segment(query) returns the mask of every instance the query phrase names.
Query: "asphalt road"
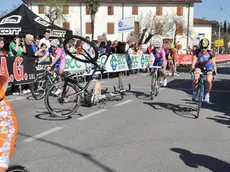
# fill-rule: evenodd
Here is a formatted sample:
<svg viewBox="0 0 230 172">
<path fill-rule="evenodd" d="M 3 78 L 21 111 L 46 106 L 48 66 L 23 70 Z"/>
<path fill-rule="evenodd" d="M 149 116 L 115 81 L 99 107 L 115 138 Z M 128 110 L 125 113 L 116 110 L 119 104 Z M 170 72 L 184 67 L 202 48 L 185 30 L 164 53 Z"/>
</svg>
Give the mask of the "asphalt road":
<svg viewBox="0 0 230 172">
<path fill-rule="evenodd" d="M 170 79 L 167 87 L 161 88 L 160 95 L 151 102 L 147 94 L 149 92 L 150 76 L 141 74 L 132 75 L 125 78 L 125 87 L 130 82 L 133 88 L 122 101 L 116 101 L 108 102 L 104 108 L 92 107 L 91 108 L 81 107 L 79 110 L 82 116 L 76 114 L 68 119 L 56 119 L 49 117 L 45 108 L 43 100 L 39 101 L 35 101 L 30 97 L 9 97 L 12 105 L 16 113 L 19 125 L 19 131 L 17 141 L 17 145 L 13 159 L 11 164 L 19 164 L 27 167 L 32 172 L 134 172 L 230 172 L 230 103 L 229 99 L 230 95 L 230 69 L 229 64 L 220 64 L 219 73 L 218 77 L 214 83 L 211 95 L 211 104 L 203 106 L 199 119 L 195 119 L 196 107 L 191 100 L 191 82 L 189 74 L 185 72 L 180 75 Z M 117 81 L 113 79 L 108 80 L 106 79 L 102 81 L 103 86 L 112 89 L 112 87 Z"/>
</svg>

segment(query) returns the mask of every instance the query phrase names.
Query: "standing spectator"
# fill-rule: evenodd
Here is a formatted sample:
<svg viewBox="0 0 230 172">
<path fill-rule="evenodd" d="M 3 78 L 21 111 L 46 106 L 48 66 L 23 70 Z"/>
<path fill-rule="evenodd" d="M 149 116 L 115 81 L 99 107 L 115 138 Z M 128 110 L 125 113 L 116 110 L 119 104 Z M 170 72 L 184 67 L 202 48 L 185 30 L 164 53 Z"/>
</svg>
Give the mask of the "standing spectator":
<svg viewBox="0 0 230 172">
<path fill-rule="evenodd" d="M 15 37 L 15 39 L 10 43 L 9 48 L 9 55 L 12 56 L 22 56 L 23 53 L 26 53 L 26 50 L 24 42 L 20 37 Z"/>
<path fill-rule="evenodd" d="M 103 54 L 106 53 L 106 46 L 105 42 L 101 42 L 99 48 L 98 47 L 98 52 L 99 54 Z"/>
<path fill-rule="evenodd" d="M 40 41 L 39 48 L 40 48 L 42 43 L 46 43 L 45 44 L 49 50 L 50 48 L 51 47 L 49 37 L 50 39 L 50 32 L 46 31 L 44 35 L 44 39 L 43 37 Z"/>
<path fill-rule="evenodd" d="M 35 53 L 32 47 L 32 46 L 34 43 L 34 36 L 30 34 L 27 34 L 25 37 L 25 43 L 26 53 L 24 53 L 24 55 L 32 57 L 35 57 Z"/>
<path fill-rule="evenodd" d="M 0 40 L 0 56 L 3 57 L 4 57 L 8 56 L 7 52 L 4 48 L 4 41 L 1 37 Z"/>
<path fill-rule="evenodd" d="M 107 54 L 112 53 L 111 42 L 112 41 L 108 41 L 106 45 L 106 53 L 109 53 Z"/>
</svg>

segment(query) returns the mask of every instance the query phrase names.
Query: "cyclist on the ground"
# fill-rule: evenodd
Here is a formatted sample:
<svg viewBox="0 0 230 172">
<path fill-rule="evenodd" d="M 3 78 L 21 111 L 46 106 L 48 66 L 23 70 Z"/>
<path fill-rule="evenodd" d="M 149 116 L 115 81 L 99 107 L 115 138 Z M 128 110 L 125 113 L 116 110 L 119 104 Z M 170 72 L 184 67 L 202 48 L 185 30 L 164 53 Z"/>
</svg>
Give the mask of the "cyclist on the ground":
<svg viewBox="0 0 230 172">
<path fill-rule="evenodd" d="M 60 44 L 59 40 L 57 39 L 53 39 L 55 40 L 52 40 L 50 44 L 51 44 L 51 51 L 50 55 L 52 59 L 53 59 L 51 65 L 50 63 L 50 68 L 55 69 L 53 70 L 58 71 L 59 77 L 59 81 L 61 81 L 61 78 L 62 74 L 64 71 L 66 63 L 65 52 L 62 48 L 58 47 Z M 60 92 L 59 88 L 55 94 L 59 94 Z"/>
<path fill-rule="evenodd" d="M 205 67 L 207 72 L 206 81 L 206 93 L 204 101 L 208 103 L 210 100 L 210 93 L 212 86 L 213 76 L 217 74 L 217 69 L 215 59 L 215 54 L 211 51 L 208 48 L 209 44 L 209 40 L 205 38 L 201 40 L 199 44 L 199 49 L 196 50 L 194 56 L 193 62 L 192 65 L 192 70 L 190 71 L 193 71 L 195 75 L 193 83 L 193 86 L 194 90 L 192 99 L 195 100 L 196 94 L 196 90 L 198 86 L 198 82 L 200 75 L 200 74 Z"/>
<path fill-rule="evenodd" d="M 163 82 L 163 86 L 166 86 L 167 84 L 166 74 L 165 72 L 167 64 L 165 53 L 165 51 L 162 47 L 161 42 L 159 40 L 155 40 L 153 44 L 154 47 L 152 51 L 151 52 L 150 56 L 153 57 L 154 61 L 153 66 L 162 66 L 162 70 L 163 80 L 164 78 Z"/>
<path fill-rule="evenodd" d="M 6 172 L 8 168 L 9 164 L 9 162 L 11 159 L 13 154 L 16 141 L 16 138 L 18 130 L 18 126 L 16 117 L 12 108 L 8 102 L 5 95 L 8 85 L 8 79 L 5 75 L 0 75 L 0 151 L 0 172 Z"/>
</svg>

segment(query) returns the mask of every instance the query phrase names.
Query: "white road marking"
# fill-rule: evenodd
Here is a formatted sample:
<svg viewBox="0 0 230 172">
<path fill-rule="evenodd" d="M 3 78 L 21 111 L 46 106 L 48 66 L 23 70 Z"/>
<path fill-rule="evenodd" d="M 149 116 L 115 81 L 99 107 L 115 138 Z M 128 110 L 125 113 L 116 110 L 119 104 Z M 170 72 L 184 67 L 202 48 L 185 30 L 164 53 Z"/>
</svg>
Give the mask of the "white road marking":
<svg viewBox="0 0 230 172">
<path fill-rule="evenodd" d="M 93 116 L 101 113 L 106 111 L 106 109 L 102 109 L 102 110 L 97 111 L 86 115 L 82 117 L 78 118 L 78 120 L 83 120 Z"/>
<path fill-rule="evenodd" d="M 121 106 L 130 102 L 134 100 L 129 99 L 131 100 L 128 100 L 117 104 L 113 106 L 117 106 L 115 107 L 120 106 Z"/>
<path fill-rule="evenodd" d="M 18 100 L 25 99 L 25 97 L 19 97 L 12 99 L 8 99 L 8 102 Z"/>
<path fill-rule="evenodd" d="M 29 138 L 28 138 L 23 141 L 28 143 L 33 141 L 37 139 L 45 136 L 57 131 L 63 129 L 63 127 L 57 127 L 53 128 L 44 132 Z"/>
</svg>

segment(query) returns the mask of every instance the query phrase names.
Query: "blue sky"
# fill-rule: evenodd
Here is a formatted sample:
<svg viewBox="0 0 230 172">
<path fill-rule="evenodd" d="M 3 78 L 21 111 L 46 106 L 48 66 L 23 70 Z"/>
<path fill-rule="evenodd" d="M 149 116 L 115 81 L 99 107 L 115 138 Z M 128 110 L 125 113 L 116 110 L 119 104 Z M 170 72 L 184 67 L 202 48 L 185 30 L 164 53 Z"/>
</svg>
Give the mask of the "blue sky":
<svg viewBox="0 0 230 172">
<path fill-rule="evenodd" d="M 223 0 L 203 0 L 203 3 L 199 4 L 195 4 L 195 17 L 200 18 L 205 18 L 211 20 L 215 20 L 219 21 L 220 19 L 220 13 L 221 1 Z M 3 2 L 0 7 L 0 11 L 8 9 L 11 9 L 13 6 L 14 5 L 18 6 L 19 5 L 22 3 L 21 0 L 4 0 L 4 4 Z M 224 7 L 225 7 L 222 14 L 222 20 L 228 20 L 229 23 L 230 21 L 230 0 L 224 0 Z"/>
</svg>

